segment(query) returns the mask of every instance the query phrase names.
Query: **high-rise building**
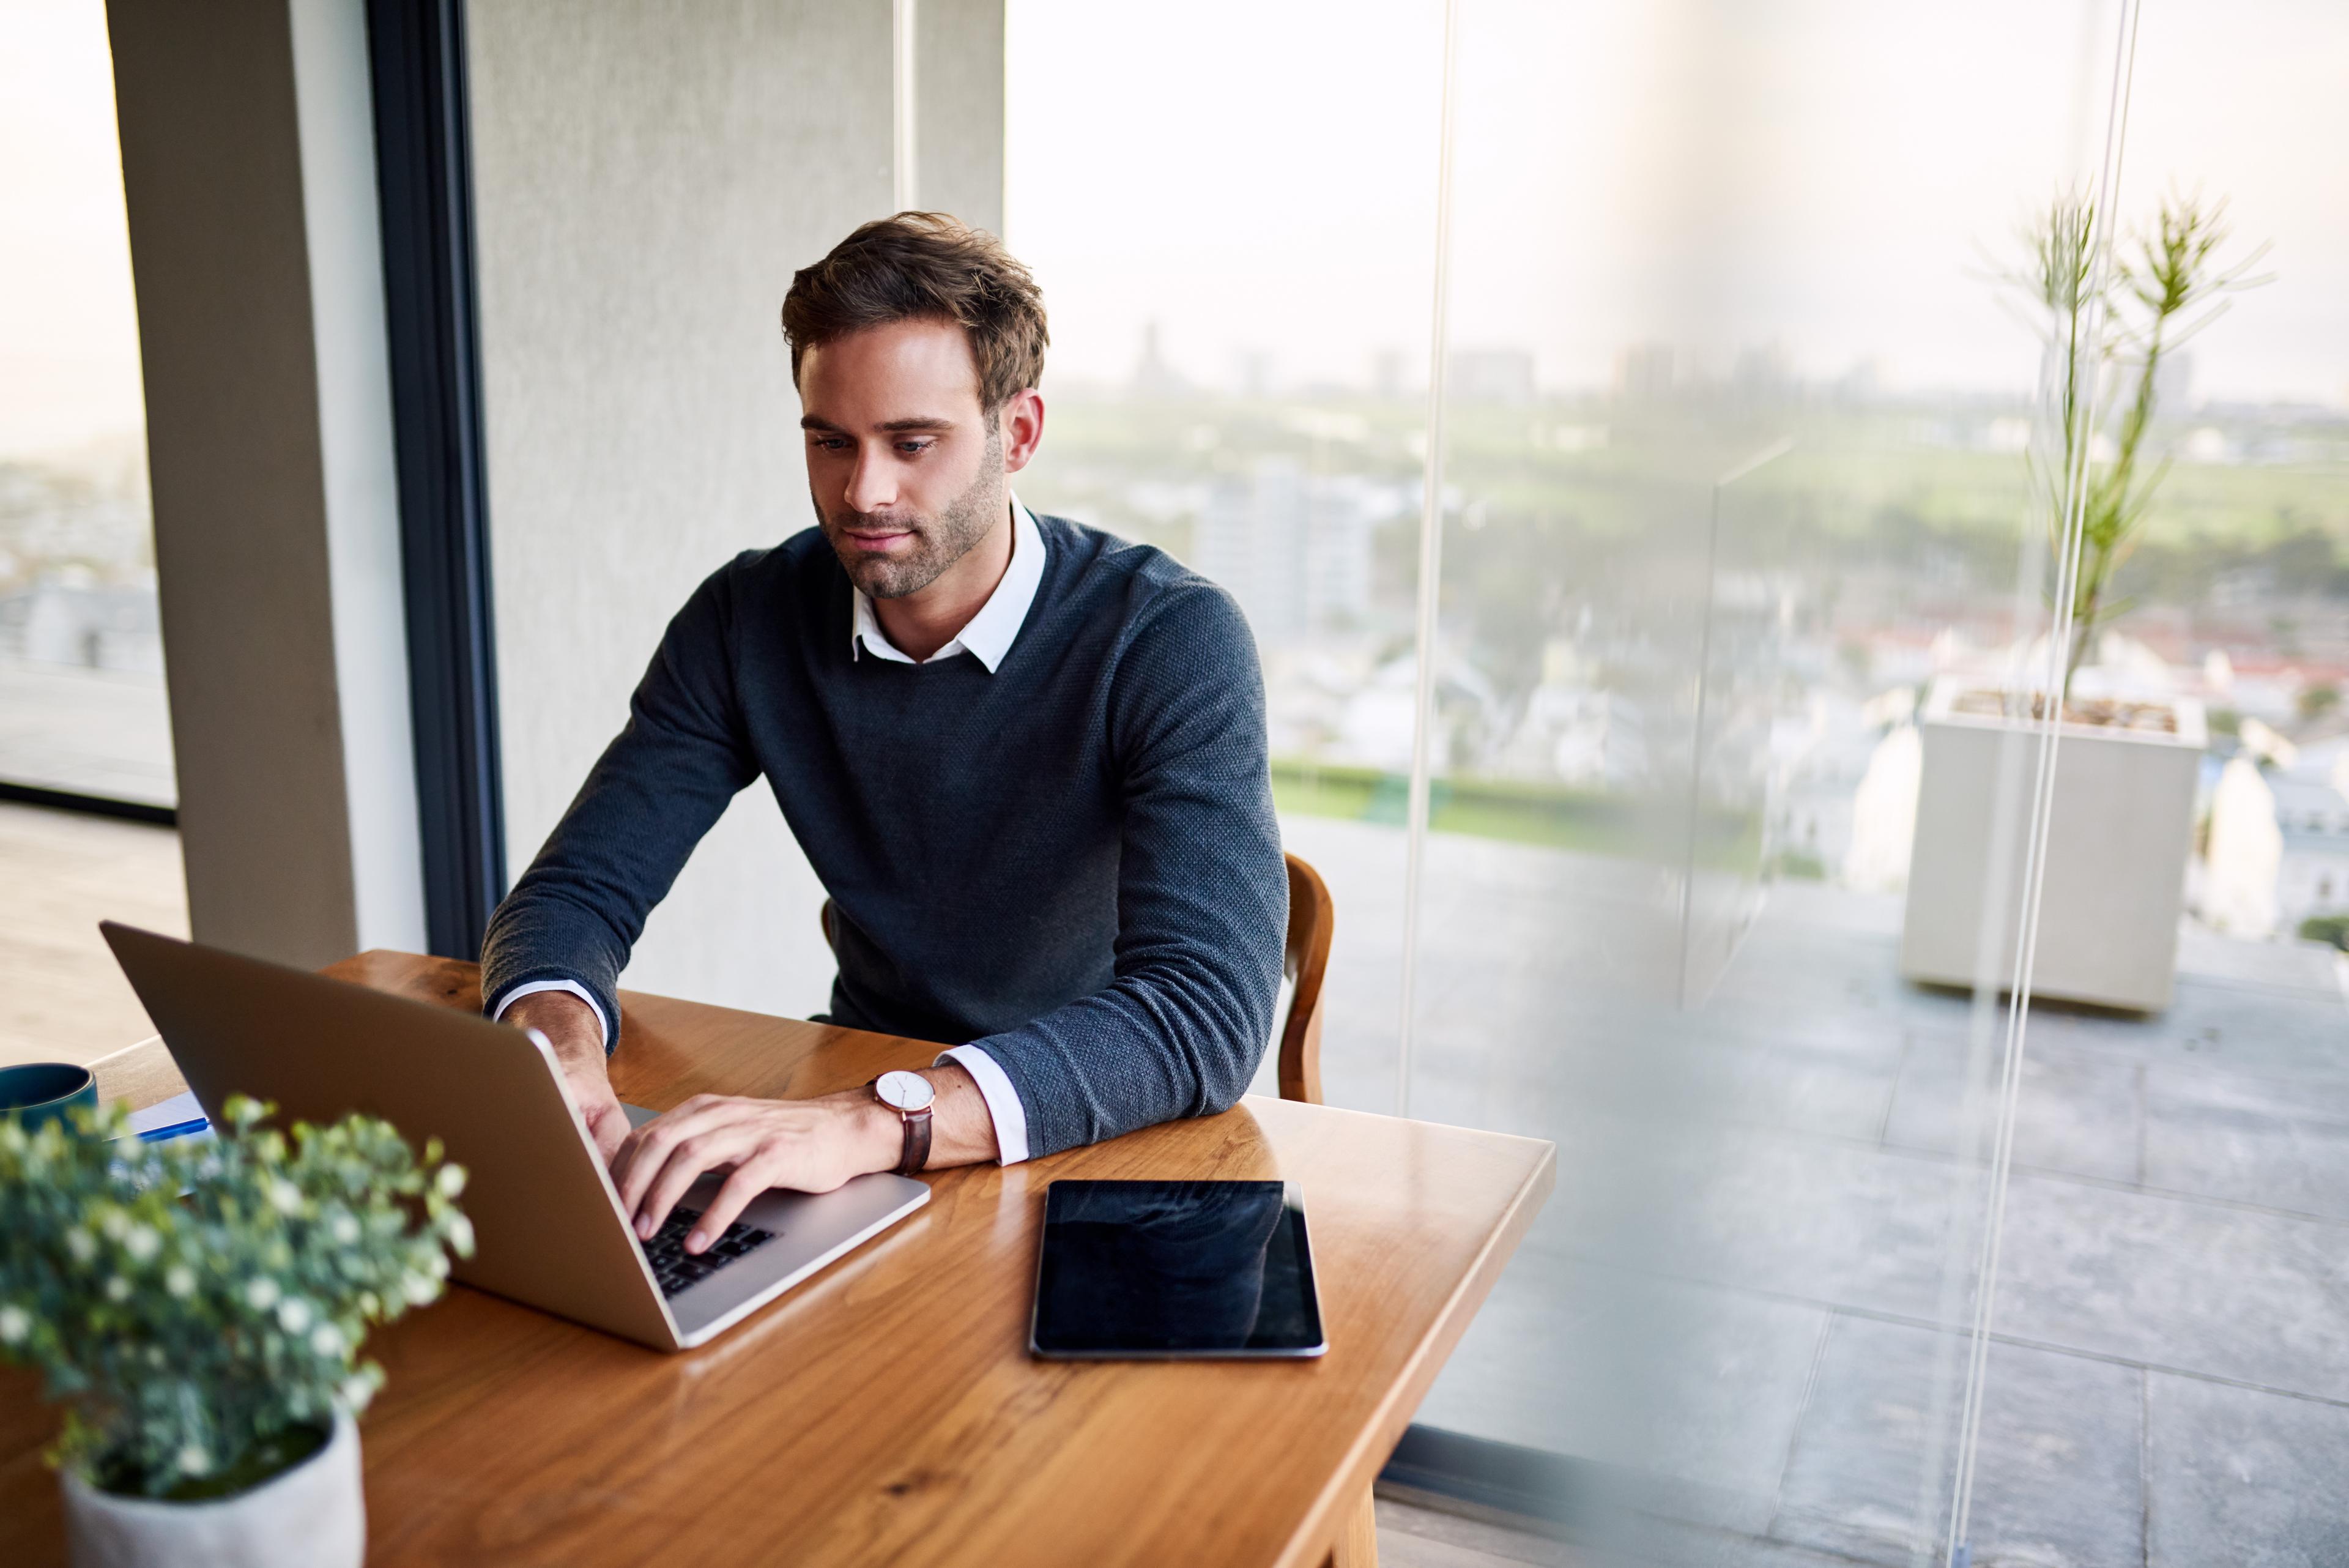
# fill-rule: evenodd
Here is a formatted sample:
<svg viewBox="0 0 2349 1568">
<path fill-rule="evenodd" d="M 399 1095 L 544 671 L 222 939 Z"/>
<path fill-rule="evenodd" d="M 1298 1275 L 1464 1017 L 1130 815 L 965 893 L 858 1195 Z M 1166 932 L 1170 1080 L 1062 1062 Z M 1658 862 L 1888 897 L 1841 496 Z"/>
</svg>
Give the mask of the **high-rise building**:
<svg viewBox="0 0 2349 1568">
<path fill-rule="evenodd" d="M 1464 402 L 1519 406 L 1531 402 L 1534 396 L 1534 361 L 1530 351 L 1514 348 L 1454 349 L 1447 361 L 1447 391 L 1452 398 Z"/>
<path fill-rule="evenodd" d="M 1309 476 L 1296 458 L 1278 455 L 1259 459 L 1248 473 L 1226 475 L 1216 481 L 1195 529 L 1192 565 L 1230 590 L 1237 599 L 1261 643 L 1287 642 L 1308 631 L 1340 627 L 1360 620 L 1371 607 L 1374 500 L 1354 476 Z"/>
<path fill-rule="evenodd" d="M 1162 351 L 1160 325 L 1154 318 L 1144 325 L 1143 346 L 1131 387 L 1135 395 L 1147 398 L 1180 397 L 1190 390 L 1188 383 L 1165 359 Z"/>
<path fill-rule="evenodd" d="M 1630 401 L 1651 401 L 1669 396 L 1674 383 L 1674 353 L 1669 346 L 1651 342 L 1634 345 L 1619 354 L 1616 369 L 1615 388 L 1618 397 Z"/>
</svg>

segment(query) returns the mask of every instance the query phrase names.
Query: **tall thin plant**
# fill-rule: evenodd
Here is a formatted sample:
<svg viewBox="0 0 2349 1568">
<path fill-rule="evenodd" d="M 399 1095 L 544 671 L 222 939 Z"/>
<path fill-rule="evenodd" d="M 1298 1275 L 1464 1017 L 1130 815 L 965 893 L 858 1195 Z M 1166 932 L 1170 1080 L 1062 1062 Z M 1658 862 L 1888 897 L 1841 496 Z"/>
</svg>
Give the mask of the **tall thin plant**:
<svg viewBox="0 0 2349 1568">
<path fill-rule="evenodd" d="M 2108 282 L 2096 276 L 2096 213 L 2089 198 L 2069 192 L 2060 195 L 2024 229 L 2027 265 L 2005 278 L 2025 296 L 2054 364 L 2060 467 L 2033 462 L 2034 487 L 2042 496 L 2055 560 L 2061 562 L 2075 483 L 2079 488 L 2080 556 L 2072 592 L 2073 638 L 2060 697 L 2068 703 L 2075 677 L 2096 632 L 2133 607 L 2133 600 L 2114 597 L 2114 578 L 2138 542 L 2148 510 L 2171 465 L 2166 453 L 2150 462 L 2147 439 L 2159 407 L 2162 365 L 2230 307 L 2228 295 L 2271 280 L 2251 272 L 2271 248 L 2264 243 L 2236 262 L 2222 265 L 2218 254 L 2230 237 L 2223 202 L 2174 193 L 2163 200 L 2153 225 L 2132 233 Z M 2099 457 L 2096 438 L 2118 407 L 2109 455 Z"/>
</svg>

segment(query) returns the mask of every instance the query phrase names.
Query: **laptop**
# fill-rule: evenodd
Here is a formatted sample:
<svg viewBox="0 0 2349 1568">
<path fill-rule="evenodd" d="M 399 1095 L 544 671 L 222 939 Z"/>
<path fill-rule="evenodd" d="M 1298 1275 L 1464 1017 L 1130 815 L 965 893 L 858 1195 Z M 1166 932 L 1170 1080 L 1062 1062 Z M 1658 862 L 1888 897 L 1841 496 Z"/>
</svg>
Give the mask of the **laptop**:
<svg viewBox="0 0 2349 1568">
<path fill-rule="evenodd" d="M 698 1257 L 681 1251 L 688 1223 L 715 1195 L 721 1178 L 707 1175 L 689 1190 L 660 1236 L 640 1242 L 549 1047 L 538 1033 L 448 1008 L 105 921 L 100 928 L 206 1115 L 220 1122 L 225 1099 L 237 1092 L 276 1105 L 281 1127 L 300 1119 L 323 1126 L 355 1111 L 388 1120 L 419 1147 L 431 1137 L 471 1175 L 462 1203 L 477 1234 L 474 1257 L 454 1262 L 456 1280 L 657 1349 L 679 1352 L 703 1344 L 926 1203 L 926 1184 L 893 1174 L 862 1175 L 829 1194 L 767 1193 L 753 1200 L 728 1233 Z M 656 1114 L 629 1106 L 630 1120 L 639 1126 Z"/>
</svg>

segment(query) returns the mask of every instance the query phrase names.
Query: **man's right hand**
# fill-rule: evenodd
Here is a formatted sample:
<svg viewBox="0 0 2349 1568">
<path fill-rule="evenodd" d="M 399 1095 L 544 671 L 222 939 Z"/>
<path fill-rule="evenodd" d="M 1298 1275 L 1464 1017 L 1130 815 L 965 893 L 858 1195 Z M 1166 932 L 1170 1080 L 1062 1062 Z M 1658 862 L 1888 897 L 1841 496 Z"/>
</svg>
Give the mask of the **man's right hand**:
<svg viewBox="0 0 2349 1568">
<path fill-rule="evenodd" d="M 597 1147 L 608 1165 L 631 1129 L 628 1120 L 609 1083 L 600 1021 L 595 1009 L 568 992 L 542 992 L 523 997 L 505 1011 L 502 1021 L 538 1031 L 549 1043 Z"/>
</svg>

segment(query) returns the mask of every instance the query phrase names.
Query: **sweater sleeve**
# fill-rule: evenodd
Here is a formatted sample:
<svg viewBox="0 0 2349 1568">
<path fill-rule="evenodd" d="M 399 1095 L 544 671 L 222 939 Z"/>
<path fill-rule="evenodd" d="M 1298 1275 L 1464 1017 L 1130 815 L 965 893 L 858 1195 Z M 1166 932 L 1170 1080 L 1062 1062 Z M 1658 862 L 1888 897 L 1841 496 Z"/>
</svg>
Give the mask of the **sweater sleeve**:
<svg viewBox="0 0 2349 1568">
<path fill-rule="evenodd" d="M 1113 980 L 1108 986 L 1017 1029 L 972 1042 L 1003 1065 L 1027 1112 L 1030 1153 L 1040 1156 L 1168 1120 L 1226 1110 L 1250 1084 L 1268 1043 L 1282 964 L 1288 883 L 1269 787 L 1263 687 L 1254 639 L 1235 602 L 1222 589 L 1192 578 L 1139 620 L 1111 680 L 1107 738 L 1123 803 Z"/>
<path fill-rule="evenodd" d="M 509 992 L 535 981 L 570 980 L 585 987 L 604 1014 L 607 1052 L 619 1041 L 616 981 L 652 908 L 666 896 L 692 851 L 735 795 L 758 775 L 734 694 L 729 653 L 728 567 L 705 581 L 671 622 L 630 702 L 629 722 L 606 749 L 532 864 L 493 914 L 481 956 L 484 1010 L 493 1015 Z"/>
</svg>

